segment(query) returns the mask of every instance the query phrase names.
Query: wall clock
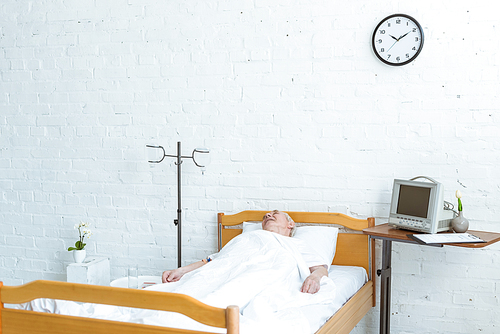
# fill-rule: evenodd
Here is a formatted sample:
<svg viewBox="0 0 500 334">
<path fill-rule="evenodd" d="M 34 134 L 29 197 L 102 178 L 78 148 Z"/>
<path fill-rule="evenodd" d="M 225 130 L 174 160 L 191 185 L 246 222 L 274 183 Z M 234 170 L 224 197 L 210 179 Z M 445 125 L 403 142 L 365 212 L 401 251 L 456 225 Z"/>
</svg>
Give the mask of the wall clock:
<svg viewBox="0 0 500 334">
<path fill-rule="evenodd" d="M 415 19 L 408 15 L 404 14 L 394 14 L 385 18 L 378 24 L 373 33 L 372 40 L 372 48 L 378 58 L 386 64 L 394 66 L 399 66 L 408 64 L 418 56 L 422 49 L 424 41 L 424 36 L 422 27 Z"/>
</svg>

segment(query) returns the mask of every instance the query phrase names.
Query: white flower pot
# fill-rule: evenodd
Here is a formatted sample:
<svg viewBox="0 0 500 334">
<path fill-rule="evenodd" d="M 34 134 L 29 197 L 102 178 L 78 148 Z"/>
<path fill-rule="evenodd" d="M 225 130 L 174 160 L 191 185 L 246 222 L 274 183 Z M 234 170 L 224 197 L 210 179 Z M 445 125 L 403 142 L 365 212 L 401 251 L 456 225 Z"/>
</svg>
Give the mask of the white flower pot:
<svg viewBox="0 0 500 334">
<path fill-rule="evenodd" d="M 86 254 L 86 250 L 84 249 L 82 250 L 73 250 L 73 256 L 76 263 L 81 263 L 85 260 Z"/>
</svg>

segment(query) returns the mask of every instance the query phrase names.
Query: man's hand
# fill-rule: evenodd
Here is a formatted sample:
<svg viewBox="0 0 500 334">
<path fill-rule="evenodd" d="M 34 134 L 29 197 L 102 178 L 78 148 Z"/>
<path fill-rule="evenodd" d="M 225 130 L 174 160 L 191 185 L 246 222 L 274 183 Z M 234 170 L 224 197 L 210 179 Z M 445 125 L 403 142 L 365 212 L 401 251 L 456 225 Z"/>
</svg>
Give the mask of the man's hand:
<svg viewBox="0 0 500 334">
<path fill-rule="evenodd" d="M 162 275 L 162 281 L 163 283 L 176 282 L 180 280 L 184 274 L 184 273 L 181 267 L 177 269 L 166 271 L 164 271 Z"/>
<path fill-rule="evenodd" d="M 301 292 L 314 294 L 320 290 L 320 282 L 322 277 L 328 275 L 327 268 L 326 266 L 322 265 L 319 266 L 309 267 L 311 274 L 305 280 L 301 288 Z"/>
<path fill-rule="evenodd" d="M 175 282 L 179 281 L 183 276 L 183 275 L 196 269 L 199 268 L 205 264 L 206 263 L 202 261 L 198 261 L 198 262 L 193 263 L 186 266 L 182 267 L 172 270 L 164 271 L 162 275 L 162 283 L 166 283 Z"/>
</svg>

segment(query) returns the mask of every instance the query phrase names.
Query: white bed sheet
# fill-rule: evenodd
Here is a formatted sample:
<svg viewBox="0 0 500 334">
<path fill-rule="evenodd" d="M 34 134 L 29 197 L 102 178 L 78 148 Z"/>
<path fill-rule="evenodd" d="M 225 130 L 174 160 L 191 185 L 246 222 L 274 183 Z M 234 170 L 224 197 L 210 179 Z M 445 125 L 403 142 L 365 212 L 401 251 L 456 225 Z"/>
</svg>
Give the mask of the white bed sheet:
<svg viewBox="0 0 500 334">
<path fill-rule="evenodd" d="M 340 266 L 332 265 L 329 270 L 329 276 L 333 281 L 337 287 L 336 296 L 329 308 L 325 310 L 323 306 L 305 306 L 304 311 L 308 319 L 313 319 L 320 318 L 316 321 L 311 321 L 311 326 L 319 323 L 323 324 L 337 311 L 367 282 L 367 274 L 364 268 L 352 266 Z M 115 281 L 110 285 L 118 287 L 127 287 L 127 278 L 123 278 Z M 161 282 L 161 277 L 149 276 L 147 278 L 148 281 L 157 283 Z"/>
<path fill-rule="evenodd" d="M 368 279 L 367 274 L 365 269 L 361 267 L 349 266 L 340 266 L 332 265 L 329 270 L 329 277 L 332 279 L 336 286 L 336 295 L 329 306 L 319 305 L 305 306 L 302 311 L 310 321 L 310 327 L 316 331 L 333 315 L 366 283 Z"/>
<path fill-rule="evenodd" d="M 313 305 L 303 306 L 301 309 L 303 313 L 309 321 L 310 328 L 312 329 L 312 333 L 316 332 L 319 328 L 339 310 L 368 280 L 367 274 L 365 269 L 361 267 L 351 266 L 342 266 L 332 265 L 328 272 L 336 287 L 335 297 L 327 307 L 324 305 Z"/>
</svg>

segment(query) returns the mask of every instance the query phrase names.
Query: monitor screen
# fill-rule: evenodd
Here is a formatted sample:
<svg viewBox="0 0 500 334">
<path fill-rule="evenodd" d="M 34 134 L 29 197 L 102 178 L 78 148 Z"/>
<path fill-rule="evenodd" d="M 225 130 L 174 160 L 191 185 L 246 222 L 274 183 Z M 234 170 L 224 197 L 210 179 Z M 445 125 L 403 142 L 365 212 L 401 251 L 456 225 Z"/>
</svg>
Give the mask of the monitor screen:
<svg viewBox="0 0 500 334">
<path fill-rule="evenodd" d="M 401 184 L 400 187 L 398 203 L 397 208 L 397 213 L 405 215 L 419 217 L 423 218 L 427 218 L 431 189 L 426 187 L 421 187 L 405 185 Z"/>
</svg>

